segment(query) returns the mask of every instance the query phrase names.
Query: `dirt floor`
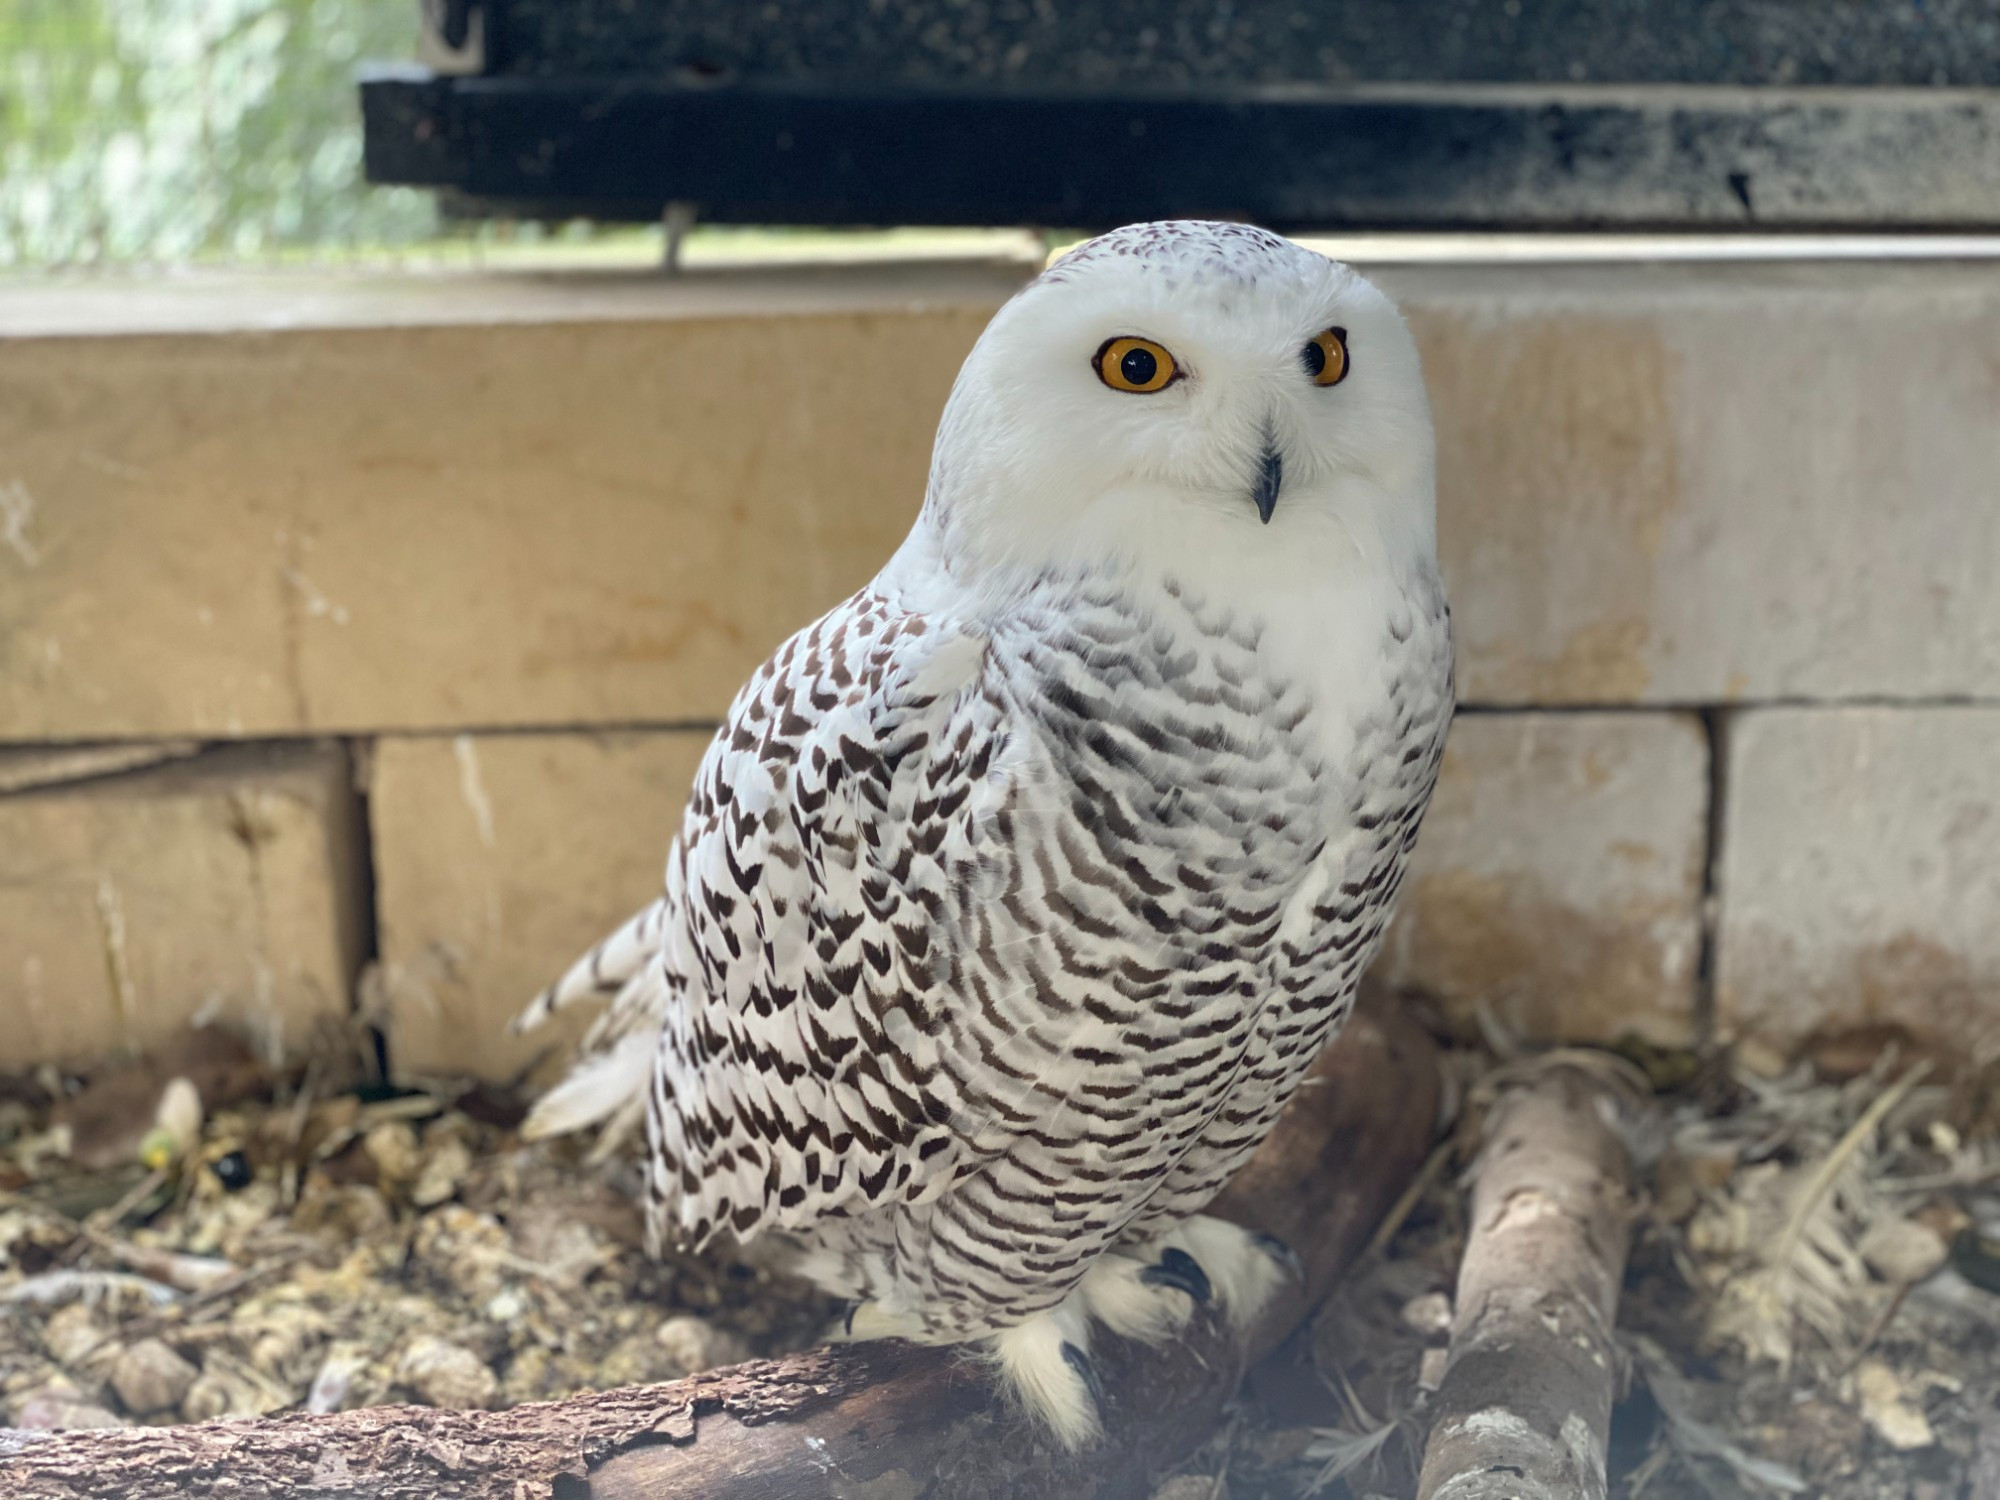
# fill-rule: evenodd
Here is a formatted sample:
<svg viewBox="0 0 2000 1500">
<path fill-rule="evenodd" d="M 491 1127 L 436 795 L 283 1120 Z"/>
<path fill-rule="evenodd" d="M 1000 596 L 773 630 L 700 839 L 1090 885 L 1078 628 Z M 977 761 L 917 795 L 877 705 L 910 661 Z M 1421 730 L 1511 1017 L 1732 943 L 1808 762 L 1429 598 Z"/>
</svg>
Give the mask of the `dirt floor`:
<svg viewBox="0 0 2000 1500">
<path fill-rule="evenodd" d="M 72 1078 L 52 1072 L 0 1082 L 0 1420 L 22 1429 L 152 1423 L 400 1401 L 487 1407 L 653 1380 L 813 1343 L 838 1309 L 751 1255 L 648 1258 L 623 1161 L 591 1163 L 578 1143 L 523 1147 L 513 1133 L 522 1102 L 502 1091 L 443 1083 L 415 1092 L 370 1086 L 365 1054 L 332 1046 L 304 1072 L 275 1073 L 224 1036 L 200 1033 L 176 1056 Z M 1658 1120 L 1632 1142 L 1644 1184 L 1620 1319 L 1629 1367 L 1612 1440 L 1615 1497 L 1818 1495 L 1831 1500 L 1960 1500 L 2000 1493 L 2000 1104 L 1980 1077 L 1913 1054 L 1888 1035 L 1831 1043 L 1790 1073 L 1763 1077 L 1723 1057 L 1633 1053 L 1658 1097 Z M 1441 1376 L 1460 1244 L 1468 1127 L 1440 1146 L 1394 1235 L 1251 1385 L 1226 1428 L 1159 1493 L 1161 1500 L 1411 1495 L 1428 1394 Z M 1480 1078 L 1512 1045 L 1491 1037 L 1449 1053 L 1463 1118 L 1476 1121 Z"/>
</svg>

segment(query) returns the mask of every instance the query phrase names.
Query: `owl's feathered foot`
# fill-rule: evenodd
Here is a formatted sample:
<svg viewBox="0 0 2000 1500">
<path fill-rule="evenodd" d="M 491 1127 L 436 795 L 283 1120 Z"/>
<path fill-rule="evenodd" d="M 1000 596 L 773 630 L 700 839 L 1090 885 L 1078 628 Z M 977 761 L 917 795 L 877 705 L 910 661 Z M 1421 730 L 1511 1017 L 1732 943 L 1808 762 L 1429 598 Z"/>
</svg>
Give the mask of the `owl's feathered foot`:
<svg viewBox="0 0 2000 1500">
<path fill-rule="evenodd" d="M 1031 1419 L 1046 1428 L 1061 1446 L 1073 1452 L 1101 1436 L 1103 1390 L 1090 1356 L 1090 1320 L 1078 1292 L 1074 1292 L 1056 1307 L 986 1337 L 983 1341 L 993 1358 L 1000 1387 Z"/>
<path fill-rule="evenodd" d="M 1213 1305 L 1238 1329 L 1252 1323 L 1286 1279 L 1300 1274 L 1297 1259 L 1280 1242 L 1217 1219 L 1196 1215 L 1155 1241 L 1127 1243 L 1099 1257 L 1065 1299 L 1054 1307 L 976 1340 L 991 1357 L 1002 1393 L 1067 1449 L 1075 1452 L 1102 1434 L 1103 1389 L 1091 1357 L 1093 1332 L 1100 1327 L 1126 1339 L 1157 1347 L 1182 1334 L 1197 1307 Z M 832 1336 L 847 1339 L 906 1338 L 919 1342 L 936 1341 L 914 1314 L 870 1300 L 853 1303 Z"/>
<path fill-rule="evenodd" d="M 1212 1285 L 1202 1267 L 1185 1251 L 1177 1247 L 1169 1246 L 1162 1249 L 1159 1260 L 1138 1273 L 1143 1284 L 1177 1289 L 1185 1293 L 1195 1306 L 1204 1305 L 1212 1299 Z"/>
<path fill-rule="evenodd" d="M 1093 1303 L 1082 1284 L 1057 1306 L 974 1341 L 991 1359 L 1000 1393 L 1029 1419 L 1046 1429 L 1064 1449 L 1075 1452 L 1102 1434 L 1103 1386 L 1090 1356 Z M 853 1302 L 829 1337 L 834 1341 L 903 1338 L 919 1342 L 935 1342 L 917 1318 L 889 1310 L 880 1301 Z M 1170 1300 L 1149 1286 L 1140 1290 L 1148 1303 Z M 1138 1263 L 1129 1262 L 1132 1285 L 1137 1286 Z M 1100 1273 L 1095 1266 L 1085 1284 Z"/>
<path fill-rule="evenodd" d="M 989 1337 L 1003 1389 L 1071 1451 L 1080 1448 L 1102 1432 L 1102 1389 L 1090 1359 L 1091 1333 L 1099 1325 L 1122 1337 L 1156 1347 L 1182 1334 L 1197 1307 L 1213 1304 L 1239 1329 L 1253 1322 L 1287 1278 L 1297 1276 L 1297 1260 L 1282 1244 L 1220 1220 L 1197 1215 L 1150 1245 L 1124 1247 L 1100 1257 L 1063 1304 Z"/>
<path fill-rule="evenodd" d="M 1119 1334 L 1154 1346 L 1181 1332 L 1195 1308 L 1213 1303 L 1239 1329 L 1253 1321 L 1287 1278 L 1299 1276 L 1298 1261 L 1280 1242 L 1217 1219 L 1197 1215 L 1151 1244 L 1126 1246 L 1098 1260 L 1079 1287 L 1093 1318 Z"/>
</svg>

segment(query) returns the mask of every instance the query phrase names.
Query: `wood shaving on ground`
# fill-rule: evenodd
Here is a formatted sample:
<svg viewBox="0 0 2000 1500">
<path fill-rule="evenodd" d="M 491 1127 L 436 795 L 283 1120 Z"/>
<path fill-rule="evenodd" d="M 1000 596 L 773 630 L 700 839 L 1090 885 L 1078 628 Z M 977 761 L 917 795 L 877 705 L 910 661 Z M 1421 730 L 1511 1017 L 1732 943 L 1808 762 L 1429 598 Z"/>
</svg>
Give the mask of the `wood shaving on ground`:
<svg viewBox="0 0 2000 1500">
<path fill-rule="evenodd" d="M 465 1083 L 390 1092 L 333 1055 L 280 1075 L 220 1034 L 199 1033 L 176 1055 L 69 1079 L 52 1072 L 0 1082 L 0 1424 L 25 1429 L 169 1422 L 399 1402 L 493 1407 L 654 1380 L 815 1343 L 836 1318 L 833 1305 L 749 1255 L 647 1258 L 626 1164 L 591 1164 L 577 1144 L 524 1147 L 514 1133 L 523 1099 Z M 1877 1048 L 1853 1064 L 1762 1076 L 1729 1059 L 1634 1046 L 1619 1050 L 1653 1082 L 1666 1138 L 1631 1143 L 1644 1196 L 1619 1313 L 1628 1387 L 1612 1426 L 1612 1495 L 1626 1500 L 1814 1495 L 1829 1500 L 1974 1500 L 2000 1469 L 2000 1093 L 1993 1080 Z M 1378 1249 L 1293 1342 L 1252 1376 L 1232 1418 L 1154 1500 L 1364 1500 L 1413 1494 L 1431 1394 L 1442 1378 L 1464 1232 L 1466 1155 L 1489 1074 L 1523 1049 L 1492 1029 L 1448 1054 L 1466 1117 L 1394 1212 Z"/>
</svg>

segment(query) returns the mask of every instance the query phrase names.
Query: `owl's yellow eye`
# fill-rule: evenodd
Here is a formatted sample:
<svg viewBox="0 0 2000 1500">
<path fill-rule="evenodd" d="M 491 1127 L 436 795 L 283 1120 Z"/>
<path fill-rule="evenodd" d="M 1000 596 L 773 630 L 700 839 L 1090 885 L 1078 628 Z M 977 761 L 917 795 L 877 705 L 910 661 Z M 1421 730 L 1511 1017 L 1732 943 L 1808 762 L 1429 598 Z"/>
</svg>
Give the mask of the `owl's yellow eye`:
<svg viewBox="0 0 2000 1500">
<path fill-rule="evenodd" d="M 1345 328 L 1331 327 L 1318 334 L 1301 349 L 1301 360 L 1316 385 L 1326 388 L 1338 384 L 1348 373 L 1349 363 Z"/>
<path fill-rule="evenodd" d="M 1099 349 L 1092 362 L 1102 382 L 1112 389 L 1124 392 L 1145 394 L 1160 391 L 1179 377 L 1180 372 L 1171 354 L 1159 344 L 1142 338 L 1126 336 L 1109 339 Z"/>
</svg>

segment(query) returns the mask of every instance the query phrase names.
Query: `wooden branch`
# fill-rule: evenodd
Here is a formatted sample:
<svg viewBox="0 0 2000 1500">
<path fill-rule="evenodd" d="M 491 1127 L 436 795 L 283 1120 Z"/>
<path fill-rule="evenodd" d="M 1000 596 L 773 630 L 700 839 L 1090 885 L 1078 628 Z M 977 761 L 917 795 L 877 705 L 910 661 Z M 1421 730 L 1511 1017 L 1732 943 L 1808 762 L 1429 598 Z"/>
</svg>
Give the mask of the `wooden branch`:
<svg viewBox="0 0 2000 1500">
<path fill-rule="evenodd" d="M 1072 1499 L 1142 1495 L 1150 1479 L 1203 1441 L 1248 1365 L 1275 1347 L 1348 1265 L 1430 1146 L 1440 1082 L 1435 1051 L 1416 1024 L 1389 1006 L 1363 1005 L 1313 1071 L 1271 1137 L 1213 1210 L 1285 1241 L 1301 1259 L 1303 1280 L 1242 1337 L 1200 1313 L 1182 1342 L 1155 1352 L 1105 1337 L 1094 1353 L 1105 1388 L 1106 1438 L 1078 1456 L 1060 1453 L 997 1402 L 983 1370 L 962 1353 L 891 1342 L 833 1347 L 707 1373 L 683 1381 L 483 1413 L 399 1407 L 170 1428 L 58 1433 L 0 1460 L 0 1496 L 53 1500 L 152 1500 L 153 1496 L 336 1500 L 667 1500 L 823 1500 L 856 1495 L 925 1495 L 929 1500 Z"/>
<path fill-rule="evenodd" d="M 1626 1135 L 1645 1092 L 1620 1075 L 1615 1060 L 1596 1054 L 1557 1054 L 1521 1069 L 1490 1108 L 1475 1174 L 1470 1234 L 1460 1272 L 1450 1354 L 1420 1478 L 1418 1500 L 1603 1500 L 1607 1491 L 1606 1446 L 1619 1365 L 1613 1330 L 1632 1214 Z"/>
</svg>

